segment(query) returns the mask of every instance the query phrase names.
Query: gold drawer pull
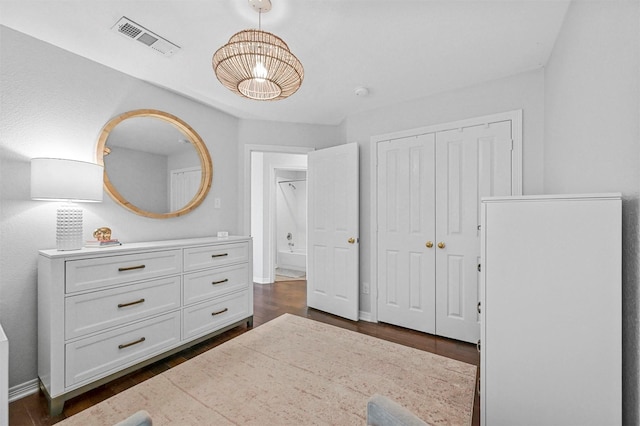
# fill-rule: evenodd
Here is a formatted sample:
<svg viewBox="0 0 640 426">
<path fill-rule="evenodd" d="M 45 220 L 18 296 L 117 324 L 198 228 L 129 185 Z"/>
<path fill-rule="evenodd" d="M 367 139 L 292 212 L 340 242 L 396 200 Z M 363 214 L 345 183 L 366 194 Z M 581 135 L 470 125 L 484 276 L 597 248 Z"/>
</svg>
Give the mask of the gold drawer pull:
<svg viewBox="0 0 640 426">
<path fill-rule="evenodd" d="M 222 279 L 224 280 L 217 281 L 213 281 L 212 284 L 213 285 L 224 283 L 230 281 L 227 279 Z"/>
<path fill-rule="evenodd" d="M 119 309 L 120 308 L 138 304 L 145 302 L 145 300 L 146 299 L 142 298 L 136 301 L 125 303 L 121 303 L 117 305 Z"/>
<path fill-rule="evenodd" d="M 214 258 L 219 257 L 223 257 L 228 256 L 228 253 L 225 253 L 221 254 L 215 254 L 210 257 Z"/>
<path fill-rule="evenodd" d="M 210 315 L 215 316 L 221 314 L 228 311 L 228 308 L 225 308 L 217 312 L 214 312 Z"/>
<path fill-rule="evenodd" d="M 129 347 L 143 342 L 146 340 L 145 337 L 141 337 L 141 338 L 135 341 L 128 343 L 124 344 L 120 344 L 118 347 L 119 349 L 123 349 Z"/>
<path fill-rule="evenodd" d="M 118 271 L 126 271 L 140 269 L 144 269 L 145 267 L 145 265 L 143 264 L 141 265 L 134 266 L 128 267 L 122 267 L 118 268 Z"/>
</svg>

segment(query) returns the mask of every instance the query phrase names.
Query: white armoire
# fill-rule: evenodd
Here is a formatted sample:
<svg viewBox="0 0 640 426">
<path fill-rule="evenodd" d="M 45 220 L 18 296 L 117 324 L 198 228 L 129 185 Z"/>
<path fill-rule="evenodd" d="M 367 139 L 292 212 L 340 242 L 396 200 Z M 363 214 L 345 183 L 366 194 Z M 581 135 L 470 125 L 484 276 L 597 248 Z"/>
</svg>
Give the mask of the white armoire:
<svg viewBox="0 0 640 426">
<path fill-rule="evenodd" d="M 504 197 L 482 199 L 481 251 L 482 259 L 480 316 L 481 320 L 481 424 L 494 426 L 507 425 L 616 425 L 621 423 L 622 364 L 621 347 L 621 201 L 620 194 L 595 194 L 591 195 Z"/>
</svg>

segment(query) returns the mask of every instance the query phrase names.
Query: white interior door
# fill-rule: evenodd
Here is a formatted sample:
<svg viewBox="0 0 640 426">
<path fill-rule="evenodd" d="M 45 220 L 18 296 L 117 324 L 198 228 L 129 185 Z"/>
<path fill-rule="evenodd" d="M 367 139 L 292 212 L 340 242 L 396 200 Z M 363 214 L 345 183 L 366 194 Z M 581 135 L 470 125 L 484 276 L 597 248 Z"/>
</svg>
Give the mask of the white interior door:
<svg viewBox="0 0 640 426">
<path fill-rule="evenodd" d="M 480 262 L 480 197 L 512 194 L 511 156 L 512 150 L 511 121 L 493 123 L 436 133 L 436 159 L 435 163 L 436 177 L 436 290 L 436 334 L 469 342 L 477 342 L 480 336 L 479 317 L 477 310 L 479 295 L 480 274 L 478 266 Z"/>
<path fill-rule="evenodd" d="M 435 238 L 435 210 L 433 201 L 435 197 L 434 148 L 435 137 L 433 133 L 380 142 L 377 144 L 378 158 L 378 183 L 377 187 L 378 219 L 378 320 L 433 334 L 436 328 L 435 313 L 435 250 L 433 242 Z"/>
<path fill-rule="evenodd" d="M 351 143 L 308 153 L 307 188 L 308 203 L 307 306 L 356 321 L 359 311 L 359 176 L 358 147 L 356 143 Z"/>
</svg>

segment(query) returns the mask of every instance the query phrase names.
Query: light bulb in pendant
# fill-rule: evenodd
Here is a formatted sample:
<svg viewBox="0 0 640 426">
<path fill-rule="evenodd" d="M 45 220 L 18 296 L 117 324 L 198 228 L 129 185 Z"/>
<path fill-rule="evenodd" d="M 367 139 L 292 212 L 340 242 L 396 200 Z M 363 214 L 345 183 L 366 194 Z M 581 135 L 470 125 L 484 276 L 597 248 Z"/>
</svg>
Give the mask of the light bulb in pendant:
<svg viewBox="0 0 640 426">
<path fill-rule="evenodd" d="M 262 62 L 258 61 L 252 71 L 253 71 L 253 76 L 256 81 L 261 83 L 265 81 L 266 78 L 268 73 L 266 68 Z"/>
</svg>

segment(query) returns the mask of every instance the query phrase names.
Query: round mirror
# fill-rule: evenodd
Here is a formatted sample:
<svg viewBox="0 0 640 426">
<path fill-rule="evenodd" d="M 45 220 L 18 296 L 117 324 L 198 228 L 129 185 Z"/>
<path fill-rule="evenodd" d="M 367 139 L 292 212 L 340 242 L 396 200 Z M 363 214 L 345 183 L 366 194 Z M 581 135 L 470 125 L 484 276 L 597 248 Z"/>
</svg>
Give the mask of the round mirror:
<svg viewBox="0 0 640 426">
<path fill-rule="evenodd" d="M 209 153 L 201 137 L 186 123 L 177 117 L 158 110 L 145 109 L 127 112 L 112 119 L 104 126 L 99 137 L 97 148 L 97 161 L 104 166 L 104 186 L 107 193 L 118 203 L 132 212 L 143 216 L 155 218 L 168 218 L 183 215 L 194 209 L 204 200 L 211 185 L 212 177 L 212 165 Z"/>
</svg>

